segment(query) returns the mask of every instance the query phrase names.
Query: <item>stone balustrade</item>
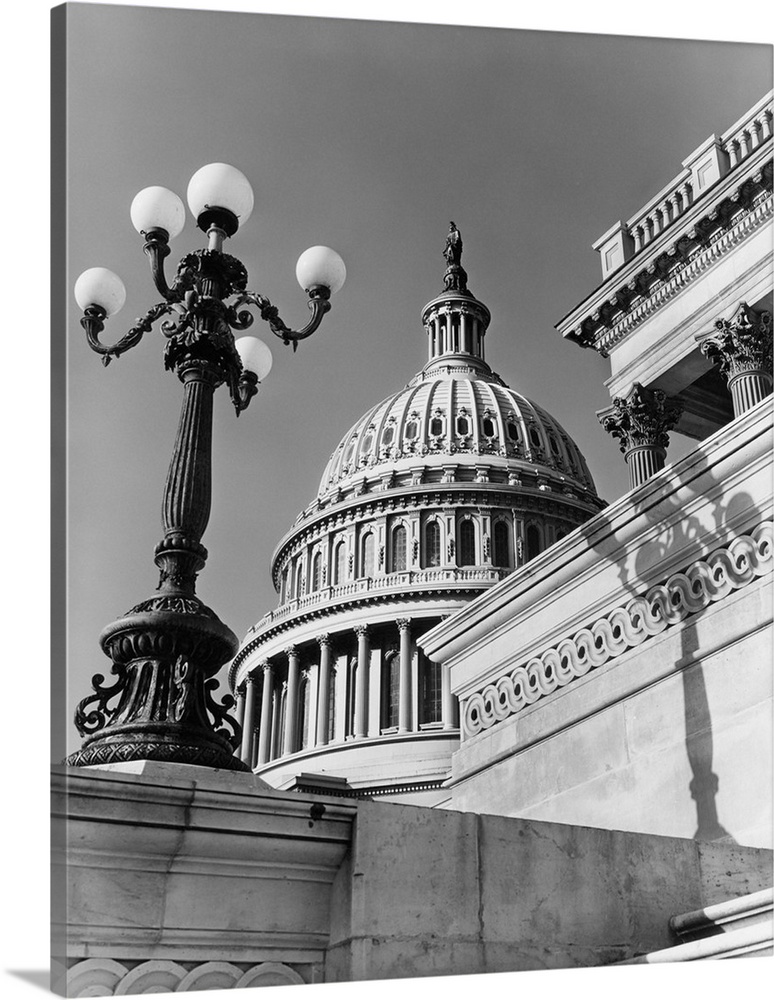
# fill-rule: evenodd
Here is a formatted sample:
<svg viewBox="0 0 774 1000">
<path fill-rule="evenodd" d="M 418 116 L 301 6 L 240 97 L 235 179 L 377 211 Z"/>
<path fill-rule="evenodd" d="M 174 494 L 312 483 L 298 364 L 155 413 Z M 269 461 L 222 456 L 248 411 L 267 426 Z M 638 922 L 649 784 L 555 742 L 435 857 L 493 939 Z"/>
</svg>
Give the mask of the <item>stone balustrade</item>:
<svg viewBox="0 0 774 1000">
<path fill-rule="evenodd" d="M 644 206 L 625 222 L 618 222 L 592 245 L 600 254 L 603 277 L 607 277 L 659 237 L 661 233 L 689 211 L 708 189 L 743 163 L 772 137 L 772 95 L 770 92 L 720 137 L 712 135 L 689 155 L 683 163 L 683 170 Z"/>
<path fill-rule="evenodd" d="M 375 592 L 387 592 L 402 593 L 409 587 L 416 588 L 441 582 L 466 584 L 473 583 L 492 585 L 502 579 L 512 570 L 508 568 L 477 568 L 438 568 L 400 572 L 381 577 L 365 578 L 339 585 L 326 587 L 314 593 L 290 600 L 280 607 L 264 615 L 248 632 L 248 636 L 254 636 L 311 608 L 315 608 L 356 596 L 366 596 Z"/>
</svg>

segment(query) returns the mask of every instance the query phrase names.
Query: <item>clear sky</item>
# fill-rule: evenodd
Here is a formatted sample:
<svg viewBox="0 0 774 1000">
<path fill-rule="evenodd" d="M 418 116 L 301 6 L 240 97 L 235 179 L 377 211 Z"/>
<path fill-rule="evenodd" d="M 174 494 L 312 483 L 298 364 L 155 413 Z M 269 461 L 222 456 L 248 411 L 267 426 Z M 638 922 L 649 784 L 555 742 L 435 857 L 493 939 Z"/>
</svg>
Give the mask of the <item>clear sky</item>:
<svg viewBox="0 0 774 1000">
<path fill-rule="evenodd" d="M 322 243 L 338 249 L 348 265 L 348 280 L 319 331 L 294 354 L 264 328 L 275 357 L 274 369 L 249 410 L 236 421 L 225 388 L 217 393 L 213 450 L 214 497 L 205 543 L 211 554 L 197 592 L 239 636 L 277 602 L 269 574 L 271 551 L 314 495 L 327 459 L 346 429 L 372 404 L 403 386 L 426 360 L 420 308 L 442 290 L 442 249 L 450 218 L 462 231 L 470 288 L 492 311 L 486 357 L 511 386 L 549 409 L 576 439 L 606 500 L 628 489 L 624 461 L 594 413 L 607 402 L 605 361 L 559 338 L 553 326 L 601 281 L 600 261 L 589 245 L 619 218 L 628 218 L 680 170 L 682 160 L 712 132 L 723 132 L 770 87 L 770 49 L 733 44 L 82 4 L 70 6 L 68 49 L 68 288 L 83 269 L 100 264 L 120 273 L 128 289 L 127 305 L 102 335 L 112 343 L 158 298 L 128 208 L 137 190 L 160 183 L 183 196 L 196 168 L 217 159 L 237 165 L 251 180 L 257 201 L 253 216 L 226 248 L 246 263 L 252 289 L 270 297 L 290 325 L 306 322 L 306 301 L 294 278 L 295 260 L 307 246 Z M 182 401 L 180 383 L 162 368 L 162 335 L 156 332 L 105 370 L 87 347 L 71 296 L 67 304 L 69 640 L 68 714 L 90 690 L 89 676 L 110 666 L 95 642 L 101 627 L 155 591 L 157 576 L 152 554 L 160 535 L 160 498 Z M 169 261 L 205 243 L 190 217 Z"/>
</svg>

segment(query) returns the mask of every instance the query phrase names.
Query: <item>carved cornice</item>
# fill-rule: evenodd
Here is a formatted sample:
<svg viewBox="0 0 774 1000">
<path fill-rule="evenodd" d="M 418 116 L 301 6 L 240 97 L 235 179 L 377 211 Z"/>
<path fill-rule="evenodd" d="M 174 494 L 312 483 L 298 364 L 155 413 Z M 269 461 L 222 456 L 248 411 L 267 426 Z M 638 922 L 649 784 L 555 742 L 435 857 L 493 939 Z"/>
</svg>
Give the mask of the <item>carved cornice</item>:
<svg viewBox="0 0 774 1000">
<path fill-rule="evenodd" d="M 748 534 L 736 537 L 704 558 L 693 562 L 684 571 L 671 575 L 664 583 L 653 587 L 523 663 L 468 697 L 461 706 L 463 739 L 470 738 L 519 712 L 540 699 L 651 638 L 771 572 L 774 565 L 774 521 L 764 521 Z"/>
<path fill-rule="evenodd" d="M 604 429 L 620 441 L 620 449 L 625 455 L 634 448 L 645 447 L 664 449 L 668 447 L 669 437 L 668 433 L 675 425 L 680 415 L 682 408 L 680 403 L 667 397 L 663 391 L 648 389 L 635 382 L 628 396 L 614 398 L 612 406 L 599 412 L 598 417 Z"/>
<path fill-rule="evenodd" d="M 743 302 L 731 320 L 720 319 L 714 324 L 718 333 L 697 338 L 702 353 L 718 368 L 728 382 L 742 374 L 756 372 L 764 373 L 770 378 L 772 363 L 772 318 L 769 312 L 756 312 Z"/>
<path fill-rule="evenodd" d="M 641 269 L 633 274 L 628 271 L 609 280 L 620 284 L 610 290 L 603 302 L 589 303 L 587 310 L 565 334 L 582 346 L 592 348 L 604 357 L 635 328 L 762 225 L 770 219 L 774 211 L 772 195 L 772 161 L 769 160 L 705 216 L 697 220 L 689 230 L 677 228 L 673 243 L 656 257 L 643 262 Z M 637 256 L 647 258 L 647 248 Z"/>
</svg>

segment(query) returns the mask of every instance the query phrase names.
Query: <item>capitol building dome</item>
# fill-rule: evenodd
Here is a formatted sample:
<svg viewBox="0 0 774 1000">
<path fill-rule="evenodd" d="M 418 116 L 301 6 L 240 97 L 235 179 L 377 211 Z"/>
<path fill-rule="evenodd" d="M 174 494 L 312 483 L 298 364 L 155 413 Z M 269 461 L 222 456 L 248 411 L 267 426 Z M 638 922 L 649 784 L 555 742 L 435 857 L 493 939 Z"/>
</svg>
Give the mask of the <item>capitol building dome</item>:
<svg viewBox="0 0 774 1000">
<path fill-rule="evenodd" d="M 299 516 L 274 553 L 271 569 L 280 604 L 251 628 L 231 666 L 228 681 L 238 694 L 243 732 L 241 757 L 275 787 L 309 788 L 433 805 L 445 800 L 442 785 L 459 740 L 458 708 L 444 669 L 423 655 L 416 641 L 426 631 L 604 508 L 582 455 L 568 434 L 548 412 L 507 386 L 485 361 L 484 344 L 491 313 L 469 290 L 461 259 L 462 240 L 452 223 L 445 250 L 444 291 L 424 307 L 422 320 L 428 342 L 428 363 L 405 387 L 374 406 L 344 434 L 324 470 L 316 497 Z"/>
</svg>

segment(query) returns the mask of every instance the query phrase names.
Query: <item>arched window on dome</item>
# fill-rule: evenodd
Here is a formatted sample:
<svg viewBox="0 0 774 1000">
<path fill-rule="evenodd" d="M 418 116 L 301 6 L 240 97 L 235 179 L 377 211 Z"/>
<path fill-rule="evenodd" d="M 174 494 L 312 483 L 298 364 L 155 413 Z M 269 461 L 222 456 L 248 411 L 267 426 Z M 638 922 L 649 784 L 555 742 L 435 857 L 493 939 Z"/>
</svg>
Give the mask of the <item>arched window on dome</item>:
<svg viewBox="0 0 774 1000">
<path fill-rule="evenodd" d="M 482 422 L 482 430 L 485 437 L 491 438 L 496 436 L 496 427 L 491 417 L 485 416 Z"/>
<path fill-rule="evenodd" d="M 420 654 L 419 671 L 420 687 L 419 710 L 419 719 L 420 725 L 442 722 L 442 672 L 441 664 L 428 659 L 424 654 Z"/>
<path fill-rule="evenodd" d="M 399 702 L 400 660 L 398 650 L 391 650 L 386 653 L 382 675 L 382 713 L 381 728 L 385 730 L 397 728 L 399 723 Z"/>
<path fill-rule="evenodd" d="M 515 444 L 520 443 L 521 438 L 518 425 L 515 421 L 509 420 L 506 425 L 508 437 Z"/>
<path fill-rule="evenodd" d="M 368 578 L 373 577 L 374 573 L 374 537 L 373 533 L 369 531 L 363 537 L 361 541 L 361 559 L 360 576 Z"/>
<path fill-rule="evenodd" d="M 511 554 L 511 534 L 509 526 L 504 520 L 499 520 L 495 523 L 493 532 L 494 538 L 494 565 L 498 567 L 503 567 L 508 568 L 512 565 Z"/>
<path fill-rule="evenodd" d="M 312 577 L 311 588 L 312 592 L 316 592 L 320 590 L 321 584 L 321 575 L 322 559 L 321 554 L 318 550 L 314 556 L 312 566 Z"/>
<path fill-rule="evenodd" d="M 412 419 L 407 424 L 405 429 L 404 436 L 407 440 L 413 440 L 417 438 L 419 429 L 418 420 Z"/>
<path fill-rule="evenodd" d="M 402 572 L 406 570 L 407 566 L 407 533 L 404 525 L 400 524 L 393 528 L 391 539 L 391 572 Z"/>
<path fill-rule="evenodd" d="M 458 543 L 457 547 L 458 555 L 458 566 L 463 566 L 476 565 L 476 538 L 475 525 L 473 520 L 469 518 L 465 518 L 460 523 L 458 529 Z"/>
<path fill-rule="evenodd" d="M 526 560 L 528 561 L 536 557 L 540 552 L 542 548 L 542 540 L 539 528 L 536 525 L 532 524 L 527 527 L 525 536 L 526 544 Z"/>
<path fill-rule="evenodd" d="M 345 579 L 346 563 L 346 542 L 342 539 L 337 542 L 334 552 L 334 566 L 333 581 L 334 585 L 339 585 L 343 583 Z"/>
<path fill-rule="evenodd" d="M 288 567 L 286 566 L 283 570 L 281 575 L 280 590 L 280 604 L 284 604 L 288 596 Z"/>
<path fill-rule="evenodd" d="M 425 526 L 424 535 L 424 567 L 431 567 L 439 566 L 441 562 L 441 547 L 440 526 L 436 520 L 429 520 Z"/>
<path fill-rule="evenodd" d="M 392 444 L 394 437 L 395 430 L 394 425 L 388 425 L 384 430 L 382 434 L 382 446 L 388 447 Z"/>
<path fill-rule="evenodd" d="M 298 600 L 303 594 L 303 564 L 300 556 L 293 561 L 293 597 Z"/>
</svg>

